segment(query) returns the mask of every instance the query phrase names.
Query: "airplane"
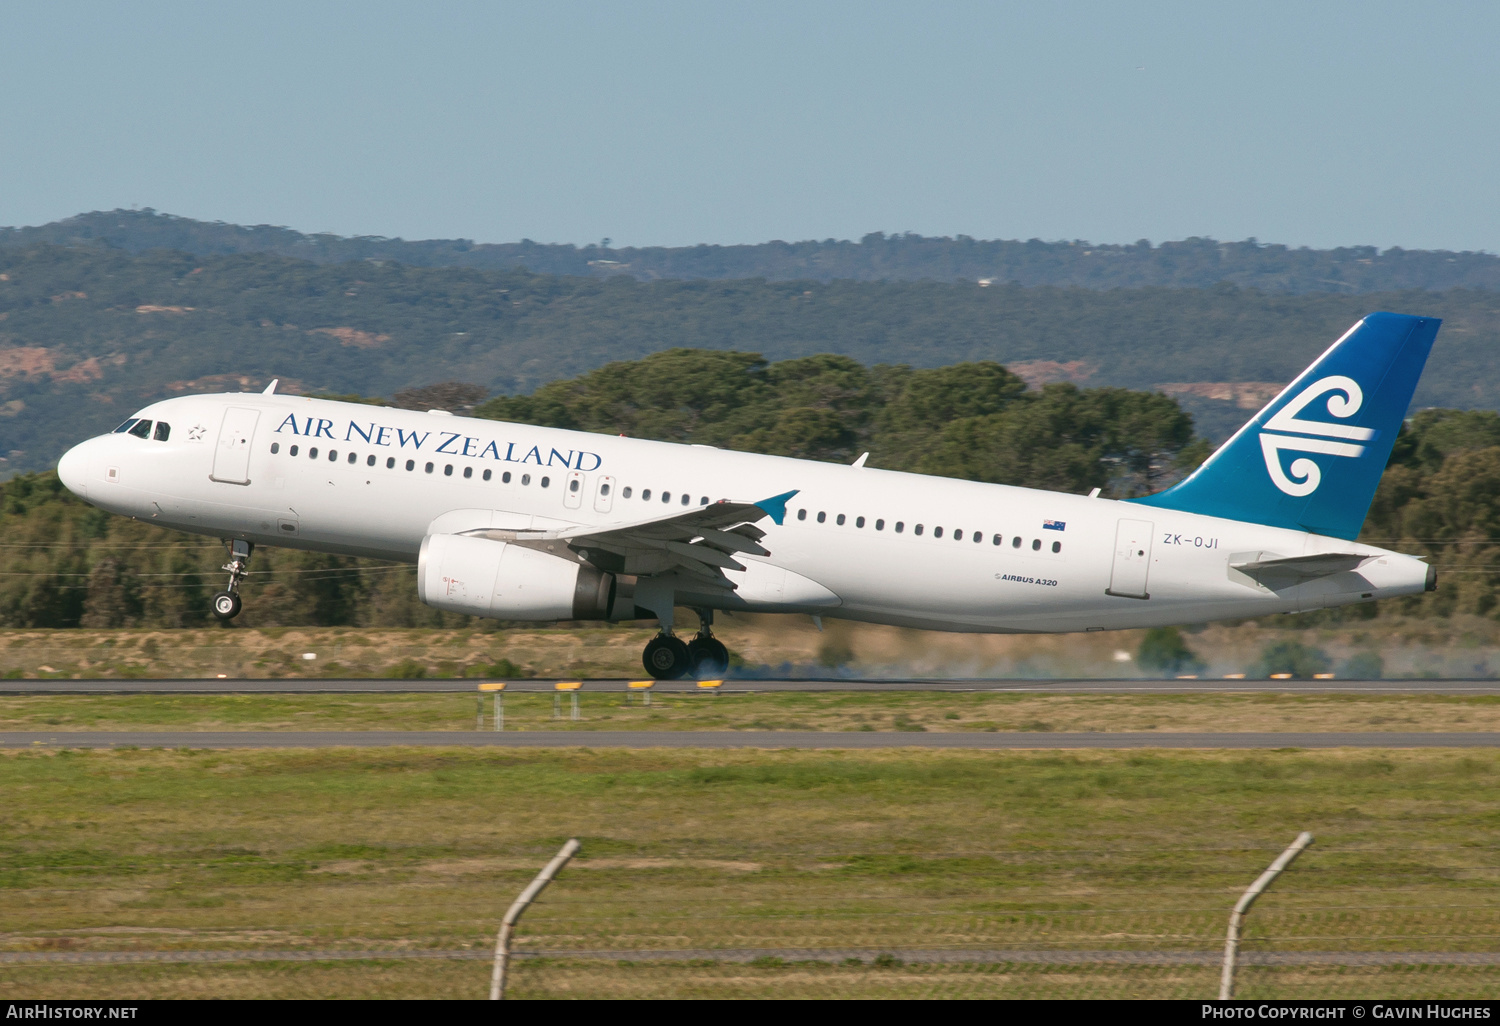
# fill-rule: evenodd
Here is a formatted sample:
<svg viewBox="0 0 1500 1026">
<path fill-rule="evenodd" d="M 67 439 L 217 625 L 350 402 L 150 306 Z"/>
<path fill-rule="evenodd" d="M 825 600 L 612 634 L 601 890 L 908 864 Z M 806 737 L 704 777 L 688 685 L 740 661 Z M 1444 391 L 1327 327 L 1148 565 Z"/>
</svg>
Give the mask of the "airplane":
<svg viewBox="0 0 1500 1026">
<path fill-rule="evenodd" d="M 74 445 L 58 462 L 59 478 L 76 495 L 106 511 L 227 541 L 229 584 L 212 598 L 212 613 L 225 622 L 238 614 L 253 547 L 263 544 L 415 563 L 420 600 L 441 610 L 514 621 L 656 619 L 659 631 L 643 650 L 643 666 L 656 679 L 723 674 L 729 653 L 712 632 L 714 611 L 792 613 L 953 632 L 1027 633 L 1119 630 L 1303 611 L 1434 591 L 1437 571 L 1420 558 L 1357 542 L 1358 535 L 1441 322 L 1432 318 L 1373 312 L 1354 325 L 1191 475 L 1156 495 L 1118 500 L 883 470 L 750 453 L 279 394 L 274 380 L 264 392 L 182 396 L 150 404 L 109 433 Z M 700 630 L 686 643 L 673 632 L 676 608 L 696 610 Z"/>
</svg>

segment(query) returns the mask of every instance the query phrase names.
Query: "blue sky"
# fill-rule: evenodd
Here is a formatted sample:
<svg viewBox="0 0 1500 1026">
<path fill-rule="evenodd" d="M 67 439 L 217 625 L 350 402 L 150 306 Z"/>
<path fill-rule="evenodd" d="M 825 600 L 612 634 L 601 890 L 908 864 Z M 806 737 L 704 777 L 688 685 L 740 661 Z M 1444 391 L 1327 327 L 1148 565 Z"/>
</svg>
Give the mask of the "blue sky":
<svg viewBox="0 0 1500 1026">
<path fill-rule="evenodd" d="M 37 224 L 86 210 L 138 205 L 198 218 L 352 234 L 640 245 L 857 237 L 869 231 L 1126 242 L 1201 235 L 1324 246 L 1351 244 L 1500 251 L 1500 60 L 1500 6 L 1492 3 L 754 3 L 322 3 L 0 2 L 0 224 Z"/>
</svg>

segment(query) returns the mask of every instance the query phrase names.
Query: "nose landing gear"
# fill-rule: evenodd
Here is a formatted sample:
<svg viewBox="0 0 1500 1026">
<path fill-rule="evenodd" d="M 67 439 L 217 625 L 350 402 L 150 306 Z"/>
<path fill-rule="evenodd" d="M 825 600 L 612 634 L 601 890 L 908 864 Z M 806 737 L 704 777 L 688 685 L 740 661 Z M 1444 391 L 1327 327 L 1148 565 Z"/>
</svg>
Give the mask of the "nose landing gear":
<svg viewBox="0 0 1500 1026">
<path fill-rule="evenodd" d="M 248 573 L 248 565 L 253 549 L 253 544 L 248 541 L 236 539 L 230 542 L 231 560 L 221 568 L 231 574 L 226 590 L 215 593 L 211 603 L 211 611 L 218 620 L 226 622 L 234 618 L 241 610 L 242 604 L 239 592 L 240 583 Z"/>
</svg>

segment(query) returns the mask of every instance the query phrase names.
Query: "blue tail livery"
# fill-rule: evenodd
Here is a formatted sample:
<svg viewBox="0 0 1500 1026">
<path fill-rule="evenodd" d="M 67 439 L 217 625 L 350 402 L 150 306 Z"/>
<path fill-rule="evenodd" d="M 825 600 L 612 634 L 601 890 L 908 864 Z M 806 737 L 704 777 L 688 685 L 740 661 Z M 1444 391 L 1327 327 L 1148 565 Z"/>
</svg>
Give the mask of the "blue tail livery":
<svg viewBox="0 0 1500 1026">
<path fill-rule="evenodd" d="M 1156 495 L 1130 500 L 1145 505 L 1354 539 L 1360 531 L 1440 325 L 1439 319 L 1379 312 L 1364 317 L 1185 480 Z"/>
</svg>

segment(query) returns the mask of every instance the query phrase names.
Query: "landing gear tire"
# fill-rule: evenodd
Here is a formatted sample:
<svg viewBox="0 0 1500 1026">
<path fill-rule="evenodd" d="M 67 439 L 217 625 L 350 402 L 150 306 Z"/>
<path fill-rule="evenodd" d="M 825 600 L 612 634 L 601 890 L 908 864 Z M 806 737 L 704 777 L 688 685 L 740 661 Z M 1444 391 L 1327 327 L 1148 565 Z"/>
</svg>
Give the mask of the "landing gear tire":
<svg viewBox="0 0 1500 1026">
<path fill-rule="evenodd" d="M 219 620 L 225 622 L 231 620 L 241 611 L 242 605 L 239 594 L 225 591 L 219 591 L 212 598 L 212 613 Z"/>
<path fill-rule="evenodd" d="M 689 646 L 673 635 L 659 635 L 646 645 L 643 655 L 643 664 L 647 673 L 657 680 L 677 679 L 687 675 L 692 667 L 692 661 L 689 651 Z"/>
<path fill-rule="evenodd" d="M 729 661 L 728 650 L 719 640 L 711 636 L 698 635 L 687 646 L 694 676 L 701 679 L 719 676 L 727 672 Z"/>
</svg>

